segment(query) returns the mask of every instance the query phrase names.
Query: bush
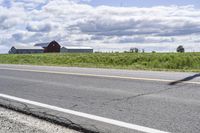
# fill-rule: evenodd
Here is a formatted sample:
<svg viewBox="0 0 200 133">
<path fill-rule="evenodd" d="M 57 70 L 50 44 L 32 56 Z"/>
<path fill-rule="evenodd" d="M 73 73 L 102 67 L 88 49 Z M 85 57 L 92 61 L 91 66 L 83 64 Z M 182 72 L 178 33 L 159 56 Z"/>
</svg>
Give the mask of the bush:
<svg viewBox="0 0 200 133">
<path fill-rule="evenodd" d="M 185 51 L 184 47 L 181 45 L 177 47 L 177 52 L 182 53 L 186 52 Z"/>
</svg>

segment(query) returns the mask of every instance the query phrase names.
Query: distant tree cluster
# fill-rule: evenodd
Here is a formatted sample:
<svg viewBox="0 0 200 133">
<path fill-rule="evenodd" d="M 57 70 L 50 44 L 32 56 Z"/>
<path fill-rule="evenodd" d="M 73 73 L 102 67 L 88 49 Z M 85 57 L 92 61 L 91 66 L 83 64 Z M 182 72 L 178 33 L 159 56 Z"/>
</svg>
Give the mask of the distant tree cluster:
<svg viewBox="0 0 200 133">
<path fill-rule="evenodd" d="M 139 49 L 137 48 L 130 48 L 130 52 L 133 53 L 138 53 L 139 51 Z"/>
<path fill-rule="evenodd" d="M 140 51 L 138 48 L 134 47 L 129 49 L 131 50 L 129 51 L 124 51 L 124 53 L 139 53 L 140 52 L 145 53 L 145 50 L 143 49 Z M 181 45 L 179 45 L 176 50 L 176 51 L 180 53 L 184 53 L 185 52 L 185 48 Z M 152 51 L 152 53 L 156 53 L 156 51 Z"/>
<path fill-rule="evenodd" d="M 140 51 L 138 48 L 130 48 L 130 51 L 128 52 L 133 53 L 139 53 Z M 141 51 L 143 53 L 145 53 L 145 50 L 143 48 Z"/>
<path fill-rule="evenodd" d="M 177 52 L 182 53 L 186 52 L 185 51 L 184 47 L 181 45 L 180 44 L 177 48 Z"/>
</svg>

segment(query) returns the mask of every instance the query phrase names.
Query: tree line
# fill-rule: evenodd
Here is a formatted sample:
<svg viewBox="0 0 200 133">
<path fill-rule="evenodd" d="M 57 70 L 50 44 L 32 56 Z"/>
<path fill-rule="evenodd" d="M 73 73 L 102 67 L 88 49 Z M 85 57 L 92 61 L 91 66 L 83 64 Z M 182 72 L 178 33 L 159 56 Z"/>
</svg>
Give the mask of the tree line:
<svg viewBox="0 0 200 133">
<path fill-rule="evenodd" d="M 139 48 L 130 48 L 130 51 L 126 51 L 124 52 L 137 53 L 141 52 L 144 53 L 145 51 L 143 48 L 140 52 Z M 176 52 L 180 53 L 184 53 L 185 52 L 185 48 L 181 45 L 179 45 L 176 50 Z M 156 51 L 152 51 L 152 53 L 156 53 Z"/>
</svg>

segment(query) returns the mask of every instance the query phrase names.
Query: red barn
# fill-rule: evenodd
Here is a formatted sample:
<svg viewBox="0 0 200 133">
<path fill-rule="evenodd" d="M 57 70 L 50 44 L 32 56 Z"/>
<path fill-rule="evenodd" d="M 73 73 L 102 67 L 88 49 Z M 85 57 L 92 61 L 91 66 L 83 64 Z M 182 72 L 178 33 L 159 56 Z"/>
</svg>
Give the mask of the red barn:
<svg viewBox="0 0 200 133">
<path fill-rule="evenodd" d="M 37 46 L 44 48 L 44 53 L 59 53 L 60 51 L 61 46 L 60 46 L 58 42 L 54 41 L 47 43 L 43 43 L 35 44 L 35 46 L 36 46 L 39 47 Z"/>
</svg>

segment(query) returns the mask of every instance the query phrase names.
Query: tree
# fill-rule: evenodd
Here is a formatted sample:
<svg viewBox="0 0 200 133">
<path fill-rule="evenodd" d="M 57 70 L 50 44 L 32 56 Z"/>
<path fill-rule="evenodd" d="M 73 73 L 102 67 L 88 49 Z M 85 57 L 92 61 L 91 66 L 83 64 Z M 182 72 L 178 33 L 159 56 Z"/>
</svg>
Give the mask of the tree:
<svg viewBox="0 0 200 133">
<path fill-rule="evenodd" d="M 142 49 L 142 53 L 145 53 L 145 51 L 146 50 Z"/>
<path fill-rule="evenodd" d="M 185 50 L 183 46 L 181 45 L 177 47 L 177 52 L 181 53 L 185 52 Z"/>
<path fill-rule="evenodd" d="M 139 51 L 139 49 L 137 48 L 130 48 L 130 52 L 133 53 L 138 53 Z"/>
</svg>

